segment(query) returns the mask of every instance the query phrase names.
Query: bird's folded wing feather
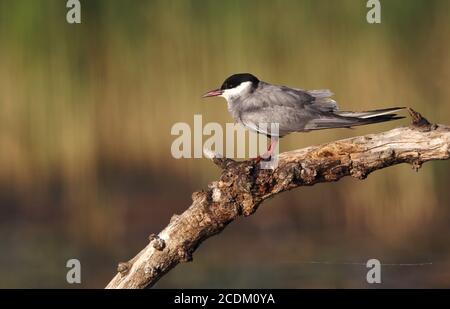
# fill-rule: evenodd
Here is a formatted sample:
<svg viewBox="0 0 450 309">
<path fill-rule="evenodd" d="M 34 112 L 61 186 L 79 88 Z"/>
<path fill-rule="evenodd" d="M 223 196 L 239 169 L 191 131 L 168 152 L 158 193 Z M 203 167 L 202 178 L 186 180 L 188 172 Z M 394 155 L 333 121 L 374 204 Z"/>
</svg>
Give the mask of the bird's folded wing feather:
<svg viewBox="0 0 450 309">
<path fill-rule="evenodd" d="M 265 86 L 258 89 L 256 93 L 242 102 L 241 122 L 250 129 L 262 134 L 271 135 L 270 126 L 261 124 L 278 123 L 281 136 L 291 132 L 306 130 L 307 124 L 310 120 L 324 117 L 324 113 L 332 113 L 338 110 L 336 102 L 329 97 L 333 94 L 328 90 L 318 90 L 306 91 L 304 90 L 266 84 Z"/>
</svg>

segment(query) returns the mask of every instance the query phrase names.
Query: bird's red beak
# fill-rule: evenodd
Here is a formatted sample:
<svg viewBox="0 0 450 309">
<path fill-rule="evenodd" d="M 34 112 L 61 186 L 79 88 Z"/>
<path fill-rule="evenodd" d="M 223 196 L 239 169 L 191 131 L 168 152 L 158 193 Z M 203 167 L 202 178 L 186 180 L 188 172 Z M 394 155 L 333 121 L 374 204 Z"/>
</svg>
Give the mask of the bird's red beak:
<svg viewBox="0 0 450 309">
<path fill-rule="evenodd" d="M 223 90 L 219 89 L 215 89 L 215 90 L 210 91 L 206 93 L 201 97 L 203 98 L 219 96 L 223 93 Z"/>
</svg>

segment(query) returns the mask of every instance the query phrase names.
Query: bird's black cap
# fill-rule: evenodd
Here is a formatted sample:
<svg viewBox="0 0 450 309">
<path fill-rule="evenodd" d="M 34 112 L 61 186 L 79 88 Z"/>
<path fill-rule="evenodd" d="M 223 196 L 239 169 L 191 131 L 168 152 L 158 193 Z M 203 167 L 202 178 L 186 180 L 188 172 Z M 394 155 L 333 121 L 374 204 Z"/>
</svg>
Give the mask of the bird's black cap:
<svg viewBox="0 0 450 309">
<path fill-rule="evenodd" d="M 242 82 L 246 82 L 248 81 L 252 82 L 253 87 L 257 87 L 258 83 L 259 83 L 259 79 L 253 75 L 249 73 L 240 73 L 229 76 L 225 81 L 224 81 L 220 89 L 222 90 L 235 88 L 235 87 L 239 86 Z"/>
</svg>

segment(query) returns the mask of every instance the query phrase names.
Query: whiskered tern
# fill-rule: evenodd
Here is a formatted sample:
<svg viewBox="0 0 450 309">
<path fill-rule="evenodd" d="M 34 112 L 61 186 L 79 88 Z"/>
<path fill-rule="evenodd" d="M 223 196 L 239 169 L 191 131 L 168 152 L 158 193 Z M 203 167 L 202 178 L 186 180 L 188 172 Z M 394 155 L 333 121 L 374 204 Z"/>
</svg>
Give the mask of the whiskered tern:
<svg viewBox="0 0 450 309">
<path fill-rule="evenodd" d="M 349 128 L 357 126 L 394 120 L 404 118 L 394 114 L 405 107 L 394 107 L 360 112 L 340 111 L 335 100 L 331 99 L 333 93 L 328 89 L 316 90 L 306 90 L 275 85 L 260 80 L 250 73 L 238 73 L 227 78 L 219 89 L 212 90 L 203 95 L 204 98 L 219 96 L 226 98 L 229 111 L 234 119 L 249 129 L 268 136 L 272 141 L 264 158 L 270 157 L 278 139 L 292 132 L 307 132 L 313 130 L 340 128 Z M 278 132 L 271 132 L 271 123 L 278 123 Z"/>
</svg>

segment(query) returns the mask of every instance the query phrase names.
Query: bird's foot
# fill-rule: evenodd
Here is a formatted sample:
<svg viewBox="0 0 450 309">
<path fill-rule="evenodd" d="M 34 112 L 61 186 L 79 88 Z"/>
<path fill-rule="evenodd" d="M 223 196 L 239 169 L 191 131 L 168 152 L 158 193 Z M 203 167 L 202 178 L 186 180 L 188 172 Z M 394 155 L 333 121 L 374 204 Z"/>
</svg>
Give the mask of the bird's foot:
<svg viewBox="0 0 450 309">
<path fill-rule="evenodd" d="M 262 161 L 270 161 L 271 159 L 271 155 L 265 155 L 259 156 L 259 155 L 255 158 L 250 158 L 250 160 L 255 161 L 257 163 L 261 162 Z"/>
</svg>

